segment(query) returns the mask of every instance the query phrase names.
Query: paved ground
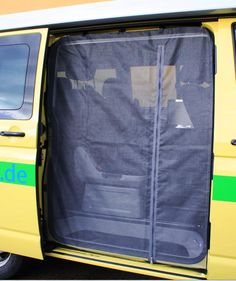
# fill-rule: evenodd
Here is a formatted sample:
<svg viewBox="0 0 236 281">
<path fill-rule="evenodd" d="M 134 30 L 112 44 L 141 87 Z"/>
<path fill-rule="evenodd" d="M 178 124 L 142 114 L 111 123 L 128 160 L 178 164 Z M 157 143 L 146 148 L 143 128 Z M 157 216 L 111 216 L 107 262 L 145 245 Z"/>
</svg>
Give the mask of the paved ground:
<svg viewBox="0 0 236 281">
<path fill-rule="evenodd" d="M 63 260 L 50 258 L 48 257 L 45 261 L 31 260 L 26 261 L 23 267 L 14 279 L 23 280 L 28 280 L 32 279 L 37 280 L 45 279 L 49 280 L 60 279 L 68 280 L 69 279 L 79 280 L 83 279 L 88 280 L 102 279 L 111 280 L 120 280 L 124 279 L 129 280 L 145 280 L 155 279 L 155 278 L 147 276 L 133 274 L 115 270 L 105 269 L 106 268 L 92 266 Z"/>
</svg>

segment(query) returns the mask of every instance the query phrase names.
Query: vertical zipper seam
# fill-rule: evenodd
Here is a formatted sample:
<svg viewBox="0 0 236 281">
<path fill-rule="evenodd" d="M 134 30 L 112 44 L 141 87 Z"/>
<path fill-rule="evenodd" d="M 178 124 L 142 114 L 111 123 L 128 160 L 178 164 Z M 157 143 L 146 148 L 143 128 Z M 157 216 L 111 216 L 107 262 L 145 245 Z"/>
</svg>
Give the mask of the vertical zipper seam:
<svg viewBox="0 0 236 281">
<path fill-rule="evenodd" d="M 150 236 L 149 257 L 150 263 L 153 263 L 155 252 L 155 243 L 154 239 L 155 235 L 155 220 L 156 216 L 155 212 L 156 208 L 155 209 L 156 203 L 156 186 L 157 164 L 157 147 L 158 139 L 160 135 L 159 130 L 160 124 L 159 120 L 161 106 L 162 76 L 163 69 L 162 65 L 162 61 L 164 50 L 163 46 L 158 46 L 157 55 L 157 82 L 158 80 L 157 89 L 157 96 L 155 113 L 154 120 L 154 126 L 153 149 L 152 163 L 151 186 L 151 194 L 150 217 L 150 232 L 151 230 Z"/>
</svg>

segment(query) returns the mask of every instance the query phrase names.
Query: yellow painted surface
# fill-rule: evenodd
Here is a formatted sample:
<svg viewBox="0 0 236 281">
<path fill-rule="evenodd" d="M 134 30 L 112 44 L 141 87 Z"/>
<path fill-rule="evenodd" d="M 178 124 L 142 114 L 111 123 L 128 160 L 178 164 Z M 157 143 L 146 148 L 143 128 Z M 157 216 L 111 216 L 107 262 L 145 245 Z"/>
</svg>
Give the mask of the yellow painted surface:
<svg viewBox="0 0 236 281">
<path fill-rule="evenodd" d="M 1 208 L 0 217 L 0 250 L 37 258 L 42 258 L 38 220 L 36 196 L 36 187 L 19 185 L 7 183 L 0 183 L 0 204 Z M 22 34 L 41 33 L 41 44 L 40 48 L 37 68 L 33 109 L 33 114 L 31 120 L 0 120 L 0 126 L 1 130 L 12 131 L 17 130 L 25 132 L 26 136 L 22 138 L 6 137 L 0 137 L 0 161 L 5 162 L 9 162 L 29 164 L 35 164 L 36 159 L 37 135 L 38 119 L 41 88 L 41 82 L 44 57 L 47 35 L 47 29 L 36 29 L 38 30 L 1 33 L 0 36 L 8 36 Z"/>
<path fill-rule="evenodd" d="M 236 21 L 236 19 L 221 19 L 217 22 L 205 24 L 214 32 L 215 39 L 215 43 L 217 47 L 217 71 L 215 85 L 215 109 L 214 152 L 215 156 L 214 161 L 214 175 L 229 176 L 236 176 L 236 147 L 231 145 L 231 140 L 236 138 L 236 95 L 235 62 L 233 45 L 232 30 L 232 23 Z M 208 278 L 213 279 L 236 279 L 236 202 L 212 201 L 211 202 L 210 216 L 211 226 L 210 248 L 208 260 Z"/>
<path fill-rule="evenodd" d="M 18 254 L 24 256 L 40 259 L 42 259 L 43 258 L 41 252 L 41 244 L 39 235 L 35 235 L 13 231 L 8 230 L 4 229 L 0 229 L 1 245 L 1 251 L 4 251 Z"/>
<path fill-rule="evenodd" d="M 221 280 L 230 280 L 228 279 L 235 280 L 236 278 L 236 259 L 220 256 L 214 256 L 210 255 L 208 259 L 209 260 L 208 265 L 208 279 Z"/>
<path fill-rule="evenodd" d="M 215 39 L 215 43 L 217 47 L 217 73 L 215 77 L 215 117 L 214 140 L 214 152 L 216 157 L 236 157 L 236 148 L 230 144 L 231 140 L 236 138 L 236 128 L 235 124 L 236 116 L 236 90 L 235 67 L 235 61 L 233 45 L 232 30 L 232 23 L 236 22 L 236 18 L 234 19 L 221 19 L 217 22 L 209 23 L 205 24 L 214 32 Z"/>
<path fill-rule="evenodd" d="M 41 251 L 40 238 L 39 234 L 37 213 L 36 202 L 35 187 L 27 187 L 19 185 L 0 183 L 0 204 L 1 208 L 0 217 L 0 250 L 5 251 L 16 253 L 23 255 L 37 258 L 41 258 Z"/>
<path fill-rule="evenodd" d="M 102 266 L 108 268 L 121 270 L 134 273 L 141 274 L 168 279 L 178 279 L 180 280 L 194 278 L 202 279 L 205 278 L 205 274 L 199 272 L 195 272 L 190 269 L 179 268 L 177 267 L 160 264 L 151 264 L 147 262 L 130 260 L 119 258 L 117 257 L 107 256 L 95 253 L 91 253 L 83 251 L 62 248 L 58 248 L 54 250 L 58 253 L 46 253 L 46 255 L 59 258 L 80 262 L 97 266 Z"/>
<path fill-rule="evenodd" d="M 104 2 L 109 0 L 49 0 L 51 1 L 46 0 L 42 0 L 38 1 L 34 0 L 9 0 L 11 1 L 0 0 L 0 14 L 9 14 L 13 13 L 24 12 L 43 9 L 54 8 L 65 6 L 76 5 L 81 4 L 85 4 L 97 2 Z"/>
<path fill-rule="evenodd" d="M 212 226 L 211 233 L 211 242 L 210 255 L 222 256 L 232 258 L 236 258 L 236 240 L 235 242 L 236 234 L 236 230 L 235 225 L 236 221 L 235 216 L 236 212 L 235 211 L 236 206 L 235 202 L 212 201 L 211 218 L 211 222 Z M 235 269 L 235 279 L 236 277 L 236 267 Z"/>
<path fill-rule="evenodd" d="M 233 157 L 221 157 L 216 155 L 214 162 L 214 173 L 215 175 L 230 176 L 236 176 L 236 159 Z M 232 146 L 232 147 L 236 149 L 236 147 Z"/>
<path fill-rule="evenodd" d="M 25 187 L 20 185 L 12 184 L 1 183 L 0 194 L 0 205 L 2 210 L 0 213 L 0 229 L 4 229 L 13 231 L 17 231 L 37 235 L 38 233 L 37 213 L 35 192 L 35 188 L 30 186 Z M 10 200 L 6 200 L 6 198 L 10 198 Z"/>
</svg>

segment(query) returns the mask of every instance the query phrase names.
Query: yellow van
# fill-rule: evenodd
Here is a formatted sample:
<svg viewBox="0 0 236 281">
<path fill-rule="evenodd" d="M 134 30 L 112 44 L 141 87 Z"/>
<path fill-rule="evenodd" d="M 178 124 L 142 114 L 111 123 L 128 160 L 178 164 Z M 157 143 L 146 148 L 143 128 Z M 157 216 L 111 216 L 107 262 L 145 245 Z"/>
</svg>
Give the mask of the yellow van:
<svg viewBox="0 0 236 281">
<path fill-rule="evenodd" d="M 236 4 L 234 0 L 216 1 L 158 1 L 152 0 L 64 1 L 60 0 L 49 4 L 45 0 L 34 4 L 30 1 L 20 1 L 13 7 L 2 1 L 0 16 L 0 217 L 0 278 L 8 278 L 14 275 L 19 268 L 24 257 L 43 259 L 48 256 L 168 279 L 236 279 L 236 81 L 235 77 L 236 15 Z"/>
</svg>

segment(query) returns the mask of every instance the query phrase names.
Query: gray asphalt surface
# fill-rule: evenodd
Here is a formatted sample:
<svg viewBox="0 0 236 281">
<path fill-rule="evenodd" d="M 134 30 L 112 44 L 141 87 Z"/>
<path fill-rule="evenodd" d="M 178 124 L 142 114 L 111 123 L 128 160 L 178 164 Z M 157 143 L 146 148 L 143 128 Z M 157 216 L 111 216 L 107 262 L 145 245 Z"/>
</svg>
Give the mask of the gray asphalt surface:
<svg viewBox="0 0 236 281">
<path fill-rule="evenodd" d="M 64 260 L 51 258 L 47 257 L 45 261 L 31 260 L 26 260 L 23 267 L 20 272 L 13 278 L 19 280 L 40 280 L 44 279 L 49 280 L 53 280 L 57 279 L 62 280 L 99 280 L 103 279 L 110 280 L 152 280 L 156 278 L 148 276 L 141 275 L 128 273 L 116 270 L 112 270 L 100 267 L 97 267 Z"/>
</svg>

